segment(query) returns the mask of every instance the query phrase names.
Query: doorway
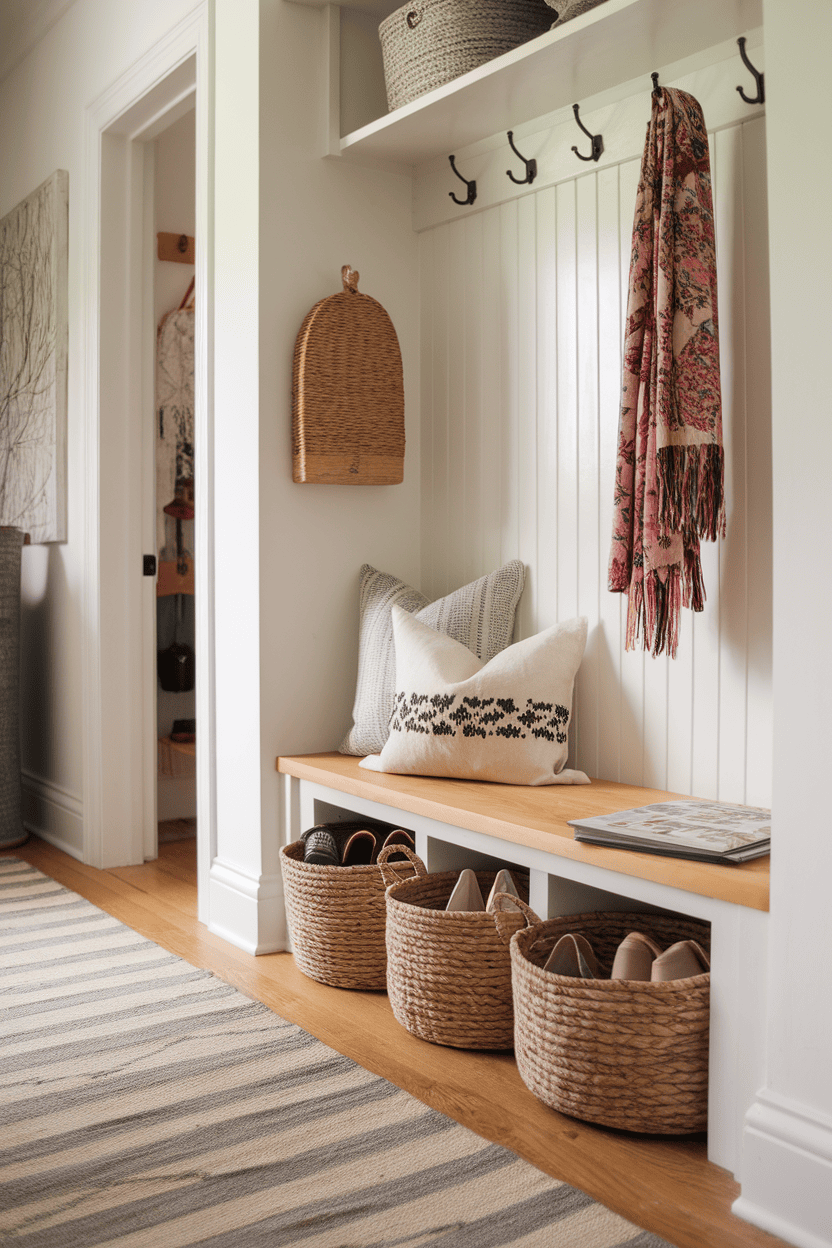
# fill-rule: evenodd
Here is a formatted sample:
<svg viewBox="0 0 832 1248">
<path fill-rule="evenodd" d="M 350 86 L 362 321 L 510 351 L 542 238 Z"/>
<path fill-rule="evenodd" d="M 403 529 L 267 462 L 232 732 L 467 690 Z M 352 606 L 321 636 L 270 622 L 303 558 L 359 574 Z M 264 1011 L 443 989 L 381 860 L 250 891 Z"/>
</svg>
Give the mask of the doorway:
<svg viewBox="0 0 832 1248">
<path fill-rule="evenodd" d="M 155 337 L 155 402 L 150 418 L 154 428 L 153 462 L 145 476 L 154 480 L 157 571 L 156 580 L 156 635 L 157 807 L 156 826 L 148 820 L 145 858 L 156 858 L 159 843 L 188 841 L 196 837 L 196 770 L 194 508 L 194 345 L 197 293 L 195 289 L 195 109 L 191 109 L 154 138 L 152 188 L 155 248 L 152 261 Z"/>
<path fill-rule="evenodd" d="M 156 852 L 158 748 L 156 576 L 147 573 L 146 555 L 156 554 L 154 421 L 156 320 L 155 295 L 155 140 L 191 113 L 195 139 L 195 278 L 202 297 L 196 303 L 194 323 L 194 477 L 199 483 L 193 500 L 196 666 L 194 716 L 204 748 L 196 760 L 195 795 L 199 815 L 197 844 L 200 919 L 207 922 L 208 872 L 215 844 L 213 681 L 211 399 L 209 367 L 211 126 L 209 108 L 209 6 L 202 4 L 172 30 L 88 109 L 83 271 L 86 279 L 86 497 L 83 675 L 84 683 L 84 861 L 101 868 L 138 863 Z"/>
</svg>

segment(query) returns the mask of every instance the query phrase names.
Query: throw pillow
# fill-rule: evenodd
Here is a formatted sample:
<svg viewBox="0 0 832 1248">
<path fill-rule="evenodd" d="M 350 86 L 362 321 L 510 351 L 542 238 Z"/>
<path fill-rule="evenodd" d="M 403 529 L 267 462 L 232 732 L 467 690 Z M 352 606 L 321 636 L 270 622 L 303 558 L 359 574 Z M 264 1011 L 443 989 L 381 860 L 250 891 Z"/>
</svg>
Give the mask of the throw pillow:
<svg viewBox="0 0 832 1248">
<path fill-rule="evenodd" d="M 587 631 L 587 618 L 568 620 L 507 648 L 485 664 L 465 647 L 394 605 L 392 612 L 396 654 L 396 695 L 389 739 L 379 755 L 364 759 L 360 765 L 376 771 L 449 777 L 527 785 L 589 782 L 584 772 L 563 770 L 568 751 L 567 738 L 574 681 L 584 650 Z"/>
<path fill-rule="evenodd" d="M 525 582 L 525 565 L 516 559 L 488 575 L 477 580 L 432 603 L 422 594 L 396 577 L 379 571 L 367 564 L 361 568 L 358 677 L 353 713 L 354 724 L 340 746 L 341 753 L 363 756 L 381 751 L 387 740 L 395 690 L 395 660 L 391 611 L 395 604 L 433 628 L 452 637 L 487 662 L 511 643 L 515 613 Z"/>
</svg>

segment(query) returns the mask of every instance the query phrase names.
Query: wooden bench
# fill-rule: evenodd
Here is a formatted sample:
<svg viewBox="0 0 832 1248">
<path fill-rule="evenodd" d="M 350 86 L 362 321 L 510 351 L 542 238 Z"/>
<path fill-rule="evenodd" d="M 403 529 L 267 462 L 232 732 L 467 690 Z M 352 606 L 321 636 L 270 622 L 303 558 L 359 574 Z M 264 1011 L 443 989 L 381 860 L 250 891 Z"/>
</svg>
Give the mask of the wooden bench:
<svg viewBox="0 0 832 1248">
<path fill-rule="evenodd" d="M 590 786 L 554 786 L 535 788 L 422 777 L 385 775 L 362 770 L 355 758 L 331 753 L 278 758 L 277 769 L 286 779 L 287 841 L 296 840 L 303 829 L 316 823 L 358 816 L 400 824 L 415 833 L 417 851 L 430 871 L 510 863 L 530 870 L 530 905 L 542 917 L 604 909 L 663 910 L 692 916 L 711 923 L 711 1013 L 708 1153 L 709 1159 L 737 1173 L 744 1115 L 763 1079 L 764 1003 L 769 875 L 768 857 L 737 866 L 725 866 L 605 848 L 576 842 L 566 820 L 604 814 L 684 795 L 596 780 Z"/>
</svg>

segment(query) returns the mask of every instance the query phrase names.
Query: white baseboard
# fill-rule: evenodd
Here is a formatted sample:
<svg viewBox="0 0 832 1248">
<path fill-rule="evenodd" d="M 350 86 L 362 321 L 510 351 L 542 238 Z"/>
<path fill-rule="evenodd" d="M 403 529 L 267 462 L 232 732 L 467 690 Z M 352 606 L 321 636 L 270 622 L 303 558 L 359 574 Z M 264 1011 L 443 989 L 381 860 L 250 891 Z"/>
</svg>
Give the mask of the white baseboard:
<svg viewBox="0 0 832 1248">
<path fill-rule="evenodd" d="M 732 1207 L 737 1215 L 801 1248 L 832 1248 L 832 1118 L 790 1100 L 764 1088 L 747 1114 L 743 1140 L 741 1195 Z"/>
<path fill-rule="evenodd" d="M 256 955 L 283 951 L 287 947 L 283 900 L 282 880 L 279 875 L 253 877 L 216 857 L 210 867 L 209 882 L 209 930 L 247 952 Z"/>
<path fill-rule="evenodd" d="M 83 862 L 83 805 L 81 799 L 62 787 L 23 769 L 22 774 L 23 827 L 78 860 Z"/>
</svg>

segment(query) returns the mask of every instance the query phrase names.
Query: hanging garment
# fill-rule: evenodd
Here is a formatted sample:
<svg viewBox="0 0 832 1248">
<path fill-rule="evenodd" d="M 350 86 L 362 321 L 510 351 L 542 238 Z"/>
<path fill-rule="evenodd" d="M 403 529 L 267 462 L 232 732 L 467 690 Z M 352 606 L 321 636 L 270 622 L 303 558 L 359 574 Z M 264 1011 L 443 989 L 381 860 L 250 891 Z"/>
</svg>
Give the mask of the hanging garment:
<svg viewBox="0 0 832 1248">
<path fill-rule="evenodd" d="M 708 139 L 700 104 L 682 90 L 659 88 L 654 95 L 636 202 L 629 283 L 609 581 L 610 591 L 628 593 L 626 647 L 633 650 L 640 635 L 644 649 L 676 656 L 681 605 L 702 611 L 705 598 L 699 555 L 699 539 L 714 540 L 725 532 L 722 432 L 714 231 Z"/>
<path fill-rule="evenodd" d="M 156 396 L 157 432 L 156 459 L 157 550 L 160 555 L 164 548 L 175 546 L 175 517 L 165 514 L 165 507 L 183 491 L 184 483 L 190 482 L 193 490 L 194 466 L 194 331 L 195 315 L 193 305 L 184 306 L 190 294 L 190 287 L 182 306 L 166 315 L 160 324 L 157 337 Z"/>
</svg>

